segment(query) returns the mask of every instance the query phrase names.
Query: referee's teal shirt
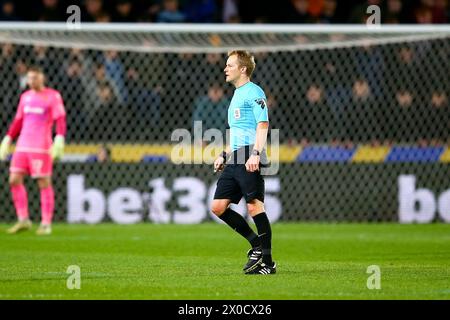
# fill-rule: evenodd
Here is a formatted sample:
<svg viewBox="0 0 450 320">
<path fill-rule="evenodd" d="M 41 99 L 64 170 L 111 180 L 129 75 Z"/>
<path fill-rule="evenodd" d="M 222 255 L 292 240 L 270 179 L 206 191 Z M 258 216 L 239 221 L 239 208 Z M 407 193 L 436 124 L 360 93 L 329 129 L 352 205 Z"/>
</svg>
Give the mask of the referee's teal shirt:
<svg viewBox="0 0 450 320">
<path fill-rule="evenodd" d="M 266 98 L 264 91 L 257 85 L 250 81 L 245 84 L 235 89 L 228 111 L 228 122 L 230 129 L 230 145 L 232 152 L 244 146 L 252 145 L 255 143 L 257 123 L 261 122 L 265 122 L 269 121 L 268 116 L 268 110 Z"/>
</svg>

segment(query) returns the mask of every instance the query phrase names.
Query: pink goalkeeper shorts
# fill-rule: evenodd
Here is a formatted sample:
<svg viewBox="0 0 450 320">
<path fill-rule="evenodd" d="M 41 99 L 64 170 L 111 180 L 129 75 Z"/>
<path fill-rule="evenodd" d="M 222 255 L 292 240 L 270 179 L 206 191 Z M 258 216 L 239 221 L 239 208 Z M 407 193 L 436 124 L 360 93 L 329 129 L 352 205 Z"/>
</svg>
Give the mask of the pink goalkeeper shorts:
<svg viewBox="0 0 450 320">
<path fill-rule="evenodd" d="M 35 178 L 51 176 L 52 174 L 52 166 L 53 162 L 50 154 L 46 153 L 19 152 L 18 152 L 14 152 L 11 162 L 10 169 L 10 173 L 23 173 L 28 174 L 32 177 Z"/>
</svg>

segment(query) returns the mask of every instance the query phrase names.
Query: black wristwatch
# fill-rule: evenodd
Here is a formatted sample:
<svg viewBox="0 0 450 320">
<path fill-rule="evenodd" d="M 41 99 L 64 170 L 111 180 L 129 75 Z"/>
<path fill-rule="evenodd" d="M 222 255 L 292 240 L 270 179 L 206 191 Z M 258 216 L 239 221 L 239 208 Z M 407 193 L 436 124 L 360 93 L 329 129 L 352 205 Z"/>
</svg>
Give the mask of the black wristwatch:
<svg viewBox="0 0 450 320">
<path fill-rule="evenodd" d="M 260 152 L 258 150 L 254 149 L 253 148 L 252 155 L 260 156 Z"/>
<path fill-rule="evenodd" d="M 226 151 L 223 151 L 221 155 L 226 162 L 227 159 L 227 155 Z"/>
</svg>

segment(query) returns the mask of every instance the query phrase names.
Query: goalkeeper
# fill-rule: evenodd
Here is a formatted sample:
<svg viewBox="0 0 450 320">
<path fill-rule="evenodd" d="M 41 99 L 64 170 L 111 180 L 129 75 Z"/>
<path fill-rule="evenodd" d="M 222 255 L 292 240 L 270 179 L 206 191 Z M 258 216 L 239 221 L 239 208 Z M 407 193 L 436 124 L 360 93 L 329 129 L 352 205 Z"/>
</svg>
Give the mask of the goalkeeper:
<svg viewBox="0 0 450 320">
<path fill-rule="evenodd" d="M 21 95 L 16 115 L 9 129 L 0 146 L 0 160 L 6 160 L 10 145 L 14 138 L 19 136 L 11 162 L 10 169 L 9 183 L 13 201 L 18 219 L 17 223 L 6 232 L 13 234 L 23 230 L 31 230 L 31 222 L 29 218 L 27 192 L 24 185 L 24 177 L 28 175 L 37 180 L 40 192 L 40 201 L 42 218 L 40 226 L 35 233 L 39 235 L 47 235 L 52 233 L 51 225 L 54 209 L 54 192 L 51 181 L 53 160 L 60 158 L 63 154 L 66 129 L 66 114 L 62 98 L 59 92 L 53 89 L 45 87 L 45 77 L 43 71 L 38 67 L 30 67 L 27 72 L 27 83 L 30 88 Z M 54 122 L 56 122 L 56 136 L 52 144 L 52 130 Z"/>
</svg>

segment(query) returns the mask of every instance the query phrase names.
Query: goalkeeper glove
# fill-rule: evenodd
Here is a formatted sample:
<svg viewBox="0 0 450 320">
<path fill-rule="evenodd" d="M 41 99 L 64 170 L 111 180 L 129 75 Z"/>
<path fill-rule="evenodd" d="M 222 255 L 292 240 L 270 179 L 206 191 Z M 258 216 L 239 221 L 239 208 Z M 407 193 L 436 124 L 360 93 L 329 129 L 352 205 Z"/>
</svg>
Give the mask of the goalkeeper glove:
<svg viewBox="0 0 450 320">
<path fill-rule="evenodd" d="M 2 161 L 6 160 L 7 157 L 9 153 L 9 147 L 11 143 L 11 137 L 8 136 L 8 135 L 3 138 L 3 139 L 0 146 L 0 160 Z"/>
<path fill-rule="evenodd" d="M 57 135 L 54 140 L 54 142 L 51 149 L 52 158 L 53 160 L 58 159 L 59 159 L 63 156 L 65 143 L 65 139 L 64 136 L 58 135 Z"/>
</svg>

